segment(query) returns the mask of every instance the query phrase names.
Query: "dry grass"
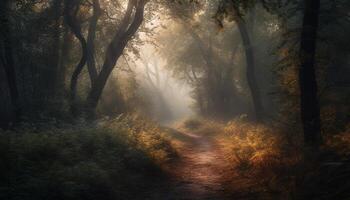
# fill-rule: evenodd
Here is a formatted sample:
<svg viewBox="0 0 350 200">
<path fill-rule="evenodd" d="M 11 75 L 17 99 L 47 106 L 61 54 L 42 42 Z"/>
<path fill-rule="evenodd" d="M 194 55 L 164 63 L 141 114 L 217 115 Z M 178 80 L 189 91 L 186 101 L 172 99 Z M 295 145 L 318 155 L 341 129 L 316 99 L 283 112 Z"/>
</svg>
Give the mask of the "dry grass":
<svg viewBox="0 0 350 200">
<path fill-rule="evenodd" d="M 253 197 L 257 195 L 260 199 L 280 199 L 278 198 L 288 199 L 294 189 L 295 171 L 302 158 L 298 148 L 290 146 L 279 130 L 275 128 L 261 124 L 257 124 L 246 121 L 244 118 L 237 118 L 222 126 L 221 131 L 217 135 L 218 142 L 221 144 L 225 157 L 232 165 L 233 181 L 231 186 L 235 187 L 239 184 L 239 190 L 251 193 Z"/>
<path fill-rule="evenodd" d="M 347 192 L 350 187 L 350 167 L 349 163 L 350 153 L 350 125 L 341 133 L 325 137 L 325 144 L 322 149 L 321 156 L 319 159 L 320 164 L 314 165 L 313 169 L 305 170 L 305 166 L 309 166 L 308 161 L 303 162 L 302 146 L 294 145 L 287 139 L 287 135 L 283 130 L 270 126 L 248 122 L 243 119 L 238 118 L 227 123 L 217 135 L 219 142 L 222 146 L 226 157 L 232 165 L 234 177 L 231 186 L 240 192 L 244 191 L 256 199 L 345 199 L 348 197 Z M 300 144 L 300 141 L 294 141 L 294 144 Z"/>
<path fill-rule="evenodd" d="M 110 129 L 116 129 L 116 127 L 120 129 L 126 129 L 127 137 L 131 144 L 133 146 L 141 150 L 147 154 L 156 164 L 161 165 L 176 156 L 176 152 L 172 146 L 169 136 L 168 130 L 161 127 L 155 123 L 149 121 L 142 118 L 137 115 L 129 115 L 127 116 L 116 119 L 117 120 L 107 122 L 104 126 Z"/>
<path fill-rule="evenodd" d="M 229 191 L 234 191 L 233 197 L 240 199 L 350 199 L 348 193 L 350 186 L 350 125 L 344 130 L 337 134 L 327 134 L 325 137 L 325 143 L 322 148 L 321 155 L 316 164 L 313 161 L 303 160 L 302 141 L 297 132 L 290 138 L 292 131 L 270 125 L 253 123 L 246 120 L 245 117 L 239 117 L 225 124 L 209 120 L 191 120 L 183 125 L 183 127 L 195 133 L 214 137 L 222 148 L 224 156 L 231 165 L 232 171 L 227 173 L 227 187 Z M 196 124 L 196 128 L 193 128 L 192 124 Z"/>
</svg>

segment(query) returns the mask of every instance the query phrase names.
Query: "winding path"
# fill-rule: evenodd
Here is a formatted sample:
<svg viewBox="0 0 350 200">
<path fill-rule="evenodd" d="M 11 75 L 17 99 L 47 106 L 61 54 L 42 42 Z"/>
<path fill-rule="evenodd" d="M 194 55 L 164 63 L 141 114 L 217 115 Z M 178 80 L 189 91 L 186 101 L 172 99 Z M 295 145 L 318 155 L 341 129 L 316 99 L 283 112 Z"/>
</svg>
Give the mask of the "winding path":
<svg viewBox="0 0 350 200">
<path fill-rule="evenodd" d="M 167 193 L 152 199 L 177 200 L 225 200 L 230 198 L 224 196 L 225 195 L 223 184 L 225 177 L 229 170 L 229 166 L 225 161 L 221 154 L 220 150 L 211 137 L 183 132 L 177 132 L 182 140 L 182 148 L 179 149 L 179 159 L 169 164 L 166 170 L 168 172 L 171 182 Z"/>
</svg>

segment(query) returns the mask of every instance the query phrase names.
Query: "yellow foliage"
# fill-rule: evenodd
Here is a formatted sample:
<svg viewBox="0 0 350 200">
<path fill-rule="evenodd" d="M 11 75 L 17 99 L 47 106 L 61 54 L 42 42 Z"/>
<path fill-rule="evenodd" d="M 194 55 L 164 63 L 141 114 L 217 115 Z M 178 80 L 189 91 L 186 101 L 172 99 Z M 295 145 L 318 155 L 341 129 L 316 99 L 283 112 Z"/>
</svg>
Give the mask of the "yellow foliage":
<svg viewBox="0 0 350 200">
<path fill-rule="evenodd" d="M 170 139 L 166 135 L 165 129 L 163 129 L 154 123 L 144 119 L 137 115 L 130 115 L 126 116 L 122 116 L 113 121 L 107 122 L 104 126 L 108 127 L 111 129 L 127 129 L 123 132 L 126 133 L 130 143 L 138 148 L 144 152 L 154 161 L 158 164 L 161 164 L 167 161 L 174 156 L 175 152 L 170 142 Z"/>
<path fill-rule="evenodd" d="M 235 120 L 228 123 L 224 130 L 224 136 L 223 141 L 226 152 L 229 152 L 228 157 L 235 162 L 237 166 L 244 165 L 247 167 L 259 166 L 260 164 L 264 163 L 267 158 L 274 158 L 280 156 L 279 147 L 280 143 L 280 139 L 270 128 L 263 125 L 252 124 L 239 120 Z"/>
<path fill-rule="evenodd" d="M 290 191 L 293 190 L 293 182 L 295 175 L 290 172 L 295 172 L 296 166 L 300 163 L 302 156 L 298 148 L 290 146 L 281 130 L 267 125 L 248 122 L 243 119 L 238 118 L 226 124 L 221 134 L 219 134 L 219 142 L 222 146 L 225 157 L 227 159 L 232 163 L 233 171 L 239 175 L 235 178 L 239 179 L 254 190 L 264 193 L 267 191 L 273 191 L 279 193 L 281 199 L 289 195 Z"/>
</svg>

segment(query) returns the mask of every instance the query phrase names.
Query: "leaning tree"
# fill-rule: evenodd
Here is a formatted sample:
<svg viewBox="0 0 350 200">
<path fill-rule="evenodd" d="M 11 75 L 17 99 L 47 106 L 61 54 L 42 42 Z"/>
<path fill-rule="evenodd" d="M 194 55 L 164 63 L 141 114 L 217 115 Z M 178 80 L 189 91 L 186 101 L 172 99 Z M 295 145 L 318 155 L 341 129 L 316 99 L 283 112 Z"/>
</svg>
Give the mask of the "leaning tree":
<svg viewBox="0 0 350 200">
<path fill-rule="evenodd" d="M 100 0 L 96 0 L 84 2 L 77 0 L 65 0 L 65 20 L 68 25 L 75 36 L 79 41 L 81 46 L 82 56 L 73 73 L 70 86 L 71 106 L 73 112 L 77 112 L 76 95 L 78 79 L 85 65 L 87 65 L 91 83 L 91 89 L 89 90 L 85 105 L 85 110 L 90 117 L 95 116 L 95 111 L 107 81 L 116 65 L 117 61 L 122 55 L 124 50 L 127 46 L 128 42 L 132 39 L 140 27 L 144 19 L 144 15 L 145 7 L 149 0 L 130 0 L 117 3 L 120 8 L 125 2 L 127 5 L 122 17 L 115 26 L 115 31 L 114 35 L 107 46 L 105 52 L 104 60 L 102 66 L 97 66 L 97 62 L 95 60 L 95 43 L 97 27 L 99 22 L 99 19 L 103 13 L 106 18 L 113 18 L 114 13 L 111 15 L 107 10 L 103 10 L 100 5 Z M 85 38 L 82 29 L 82 24 L 84 20 L 79 19 L 79 8 L 87 4 L 92 10 L 92 16 L 86 20 L 88 24 L 87 38 Z M 116 2 L 106 2 L 112 4 Z"/>
</svg>

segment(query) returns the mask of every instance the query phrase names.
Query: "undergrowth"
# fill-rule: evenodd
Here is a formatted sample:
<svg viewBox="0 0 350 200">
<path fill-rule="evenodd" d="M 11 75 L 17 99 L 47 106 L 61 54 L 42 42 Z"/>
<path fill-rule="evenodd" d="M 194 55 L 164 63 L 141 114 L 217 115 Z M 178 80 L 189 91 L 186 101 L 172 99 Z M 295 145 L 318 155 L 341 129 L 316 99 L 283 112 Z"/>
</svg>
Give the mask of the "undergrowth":
<svg viewBox="0 0 350 200">
<path fill-rule="evenodd" d="M 238 118 L 224 125 L 222 134 L 219 137 L 220 144 L 223 146 L 223 150 L 226 158 L 232 165 L 233 170 L 238 179 L 245 188 L 239 188 L 243 191 L 249 191 L 253 196 L 257 195 L 262 199 L 288 199 L 289 194 L 293 193 L 295 188 L 296 171 L 301 160 L 300 147 L 294 145 L 289 143 L 280 131 L 275 128 L 261 124 L 251 123 L 243 119 Z"/>
<path fill-rule="evenodd" d="M 347 158 L 349 161 L 350 157 L 350 124 L 348 124 L 345 130 L 341 131 L 339 134 L 329 135 L 327 137 L 324 148 L 329 149 L 337 153 L 341 158 L 342 159 L 346 160 Z"/>
<path fill-rule="evenodd" d="M 231 166 L 231 172 L 227 172 L 228 181 L 226 187 L 234 193 L 233 197 L 244 199 L 336 199 L 350 199 L 348 192 L 350 188 L 350 125 L 344 130 L 336 134 L 324 134 L 324 144 L 321 149 L 317 165 L 308 160 L 303 160 L 303 149 L 301 139 L 297 137 L 297 133 L 292 137 L 289 135 L 291 131 L 282 127 L 250 122 L 244 118 L 239 117 L 226 123 L 211 121 L 213 120 L 199 120 L 195 122 L 197 129 L 191 131 L 196 132 L 214 137 L 221 148 L 225 158 Z M 193 118 L 190 123 L 184 123 L 184 127 L 189 129 L 188 124 L 193 124 Z M 307 170 L 304 166 L 309 166 L 310 165 L 315 167 Z"/>
<path fill-rule="evenodd" d="M 161 171 L 160 166 L 176 155 L 164 134 L 164 130 L 152 123 L 134 116 L 127 116 L 108 121 L 101 121 L 96 125 L 83 124 L 61 128 L 37 129 L 28 125 L 16 131 L 0 133 L 0 199 L 41 200 L 39 199 L 51 200 L 62 199 L 66 200 L 111 199 L 134 199 L 142 192 L 142 188 L 149 187 L 152 177 L 158 177 Z"/>
</svg>

